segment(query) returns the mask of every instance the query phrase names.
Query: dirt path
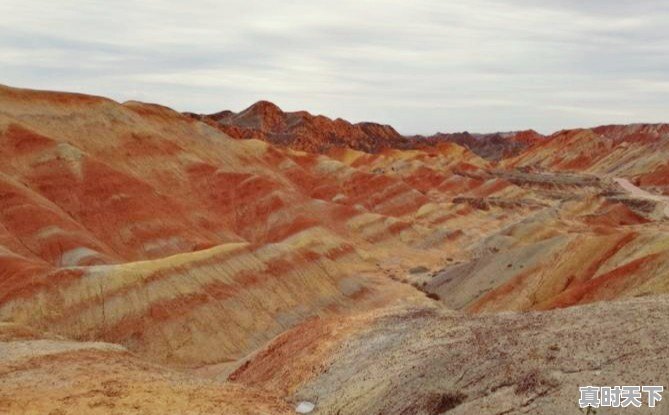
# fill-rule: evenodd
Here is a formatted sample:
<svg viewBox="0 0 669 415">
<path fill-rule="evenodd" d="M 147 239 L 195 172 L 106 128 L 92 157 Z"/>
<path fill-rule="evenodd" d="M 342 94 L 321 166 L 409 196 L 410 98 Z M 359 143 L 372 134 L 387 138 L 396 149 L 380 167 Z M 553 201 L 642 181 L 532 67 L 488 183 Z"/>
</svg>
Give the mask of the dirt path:
<svg viewBox="0 0 669 415">
<path fill-rule="evenodd" d="M 614 178 L 615 182 L 617 183 L 626 191 L 631 195 L 637 198 L 645 199 L 659 202 L 664 204 L 664 210 L 665 216 L 669 217 L 669 197 L 661 195 L 654 194 L 644 190 L 638 187 L 633 184 L 628 180 L 623 178 Z"/>
</svg>

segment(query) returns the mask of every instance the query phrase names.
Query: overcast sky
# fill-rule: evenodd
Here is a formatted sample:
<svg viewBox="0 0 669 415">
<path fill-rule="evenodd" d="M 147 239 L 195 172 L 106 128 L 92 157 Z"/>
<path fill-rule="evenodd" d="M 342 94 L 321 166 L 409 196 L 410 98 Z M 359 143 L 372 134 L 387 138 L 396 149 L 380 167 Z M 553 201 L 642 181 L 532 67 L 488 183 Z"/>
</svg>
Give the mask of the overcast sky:
<svg viewBox="0 0 669 415">
<path fill-rule="evenodd" d="M 0 11 L 0 83 L 13 86 L 83 92 L 107 96 L 120 101 L 132 99 L 161 103 L 179 110 L 210 113 L 225 109 L 240 110 L 260 99 L 271 100 L 287 110 L 305 110 L 355 121 L 365 120 L 390 123 L 403 133 L 432 133 L 438 131 L 463 131 L 482 132 L 533 128 L 545 133 L 565 128 L 613 123 L 669 121 L 669 0 L 501 0 L 495 1 L 395 0 L 171 1 L 1 0 Z"/>
</svg>

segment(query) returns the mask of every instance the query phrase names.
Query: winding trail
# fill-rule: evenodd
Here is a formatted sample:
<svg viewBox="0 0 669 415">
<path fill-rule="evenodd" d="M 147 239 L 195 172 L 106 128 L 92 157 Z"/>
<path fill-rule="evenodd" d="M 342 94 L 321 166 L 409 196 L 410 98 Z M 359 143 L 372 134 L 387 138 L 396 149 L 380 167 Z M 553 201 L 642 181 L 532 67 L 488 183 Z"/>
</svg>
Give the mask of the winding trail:
<svg viewBox="0 0 669 415">
<path fill-rule="evenodd" d="M 666 217 L 669 217 L 669 197 L 667 196 L 659 195 L 651 193 L 640 188 L 631 183 L 630 181 L 624 178 L 614 178 L 615 182 L 631 195 L 637 198 L 650 200 L 662 203 L 664 204 L 664 213 Z"/>
</svg>

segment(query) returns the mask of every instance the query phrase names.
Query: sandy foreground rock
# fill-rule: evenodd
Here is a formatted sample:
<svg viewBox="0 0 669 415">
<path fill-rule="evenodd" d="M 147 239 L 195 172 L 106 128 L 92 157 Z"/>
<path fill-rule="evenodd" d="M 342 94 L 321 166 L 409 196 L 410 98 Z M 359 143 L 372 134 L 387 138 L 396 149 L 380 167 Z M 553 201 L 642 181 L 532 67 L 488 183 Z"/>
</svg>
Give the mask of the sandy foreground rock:
<svg viewBox="0 0 669 415">
<path fill-rule="evenodd" d="M 287 403 L 253 388 L 191 376 L 142 361 L 119 345 L 105 343 L 68 341 L 55 337 L 43 338 L 28 329 L 2 323 L 0 332 L 0 413 L 7 414 L 63 415 L 68 414 L 261 414 L 269 415 L 293 413 Z"/>
<path fill-rule="evenodd" d="M 230 375 L 229 379 L 196 376 L 144 362 L 120 346 L 106 343 L 74 342 L 51 336 L 43 337 L 26 328 L 5 324 L 0 327 L 0 411 L 19 414 L 76 414 L 80 413 L 121 414 L 291 414 L 304 402 L 315 404 L 313 414 L 578 414 L 579 385 L 668 385 L 669 381 L 669 296 L 656 296 L 542 312 L 482 314 L 475 316 L 447 310 L 441 306 L 392 308 L 348 317 L 312 319 L 281 335 Z M 655 410 L 628 408 L 625 413 L 667 413 L 667 402 L 660 402 Z"/>
<path fill-rule="evenodd" d="M 659 296 L 583 306 L 547 312 L 501 313 L 472 316 L 437 308 L 423 308 L 388 310 L 350 319 L 313 322 L 305 330 L 299 327 L 281 336 L 262 354 L 231 376 L 235 381 L 260 386 L 293 399 L 314 402 L 319 414 L 578 414 L 579 385 L 663 385 L 666 389 L 669 382 L 669 296 Z M 669 413 L 667 399 L 652 410 L 647 407 L 626 409 L 624 413 Z M 322 341 L 309 338 L 310 332 L 318 337 L 327 332 Z M 304 347 L 311 340 L 320 346 Z M 617 413 L 601 409 L 599 413 Z"/>
</svg>

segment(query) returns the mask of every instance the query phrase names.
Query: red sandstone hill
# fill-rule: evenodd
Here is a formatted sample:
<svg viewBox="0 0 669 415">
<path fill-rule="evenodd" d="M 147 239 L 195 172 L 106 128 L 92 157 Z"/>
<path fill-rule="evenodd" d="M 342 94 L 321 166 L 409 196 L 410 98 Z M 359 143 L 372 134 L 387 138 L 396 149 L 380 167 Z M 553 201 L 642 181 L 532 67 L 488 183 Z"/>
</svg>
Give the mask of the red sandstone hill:
<svg viewBox="0 0 669 415">
<path fill-rule="evenodd" d="M 531 146 L 541 141 L 543 136 L 532 130 L 504 133 L 483 134 L 457 133 L 439 133 L 428 137 L 420 136 L 407 137 L 400 134 L 391 126 L 368 122 L 353 124 L 340 118 L 334 120 L 321 115 L 313 115 L 306 111 L 284 112 L 276 105 L 267 101 L 260 101 L 238 113 L 227 110 L 208 115 L 187 114 L 193 117 L 204 121 L 233 137 L 245 139 L 256 138 L 278 145 L 309 152 L 324 153 L 333 148 L 347 148 L 372 153 L 378 152 L 385 148 L 406 149 L 431 147 L 448 141 L 466 147 L 483 158 L 494 161 L 518 155 Z"/>
<path fill-rule="evenodd" d="M 518 155 L 532 146 L 541 142 L 545 137 L 533 130 L 523 130 L 525 131 L 506 132 L 502 132 L 487 134 L 473 134 L 468 132 L 456 133 L 438 133 L 429 137 L 417 136 L 411 137 L 413 145 L 417 147 L 430 146 L 442 142 L 452 142 L 467 148 L 487 160 L 496 161 Z"/>
<path fill-rule="evenodd" d="M 640 186 L 654 189 L 669 195 L 669 129 L 669 124 L 632 124 L 630 125 L 611 125 L 592 128 L 559 131 L 517 156 L 503 161 L 506 168 L 517 168 L 543 170 L 587 172 L 597 174 L 615 175 L 628 178 Z"/>
<path fill-rule="evenodd" d="M 275 104 L 265 101 L 260 101 L 240 112 L 224 111 L 209 115 L 193 116 L 210 121 L 227 134 L 236 138 L 254 138 L 299 150 L 322 153 L 332 148 L 349 148 L 369 152 L 377 152 L 383 148 L 406 148 L 409 141 L 390 126 L 367 122 L 354 124 L 339 118 L 333 120 L 322 115 L 313 115 L 306 111 L 284 112 Z"/>
</svg>

